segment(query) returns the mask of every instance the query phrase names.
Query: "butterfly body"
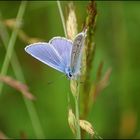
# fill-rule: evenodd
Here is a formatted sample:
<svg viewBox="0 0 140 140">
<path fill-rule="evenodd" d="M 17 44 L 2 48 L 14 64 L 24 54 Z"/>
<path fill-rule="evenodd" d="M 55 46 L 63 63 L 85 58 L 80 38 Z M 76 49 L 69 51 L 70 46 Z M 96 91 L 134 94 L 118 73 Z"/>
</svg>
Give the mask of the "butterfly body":
<svg viewBox="0 0 140 140">
<path fill-rule="evenodd" d="M 84 45 L 84 43 L 86 32 L 81 32 L 75 37 L 74 41 L 72 41 L 63 37 L 55 37 L 50 40 L 49 43 L 42 42 L 36 43 L 29 45 L 25 48 L 25 51 L 35 58 L 42 62 L 59 71 L 65 73 L 68 78 L 71 79 L 75 77 L 80 73 L 80 69 L 81 59 L 82 49 Z"/>
</svg>

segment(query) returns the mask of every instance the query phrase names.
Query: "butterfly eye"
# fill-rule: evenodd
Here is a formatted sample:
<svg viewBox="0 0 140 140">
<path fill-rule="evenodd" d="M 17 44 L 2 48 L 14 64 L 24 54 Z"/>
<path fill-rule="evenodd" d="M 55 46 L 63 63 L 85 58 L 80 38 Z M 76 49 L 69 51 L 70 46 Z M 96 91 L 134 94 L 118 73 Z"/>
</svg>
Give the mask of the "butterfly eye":
<svg viewBox="0 0 140 140">
<path fill-rule="evenodd" d="M 72 74 L 70 72 L 69 75 L 70 79 L 72 76 Z"/>
<path fill-rule="evenodd" d="M 72 75 L 70 71 L 67 75 L 67 76 L 69 79 L 72 78 L 73 75 Z"/>
</svg>

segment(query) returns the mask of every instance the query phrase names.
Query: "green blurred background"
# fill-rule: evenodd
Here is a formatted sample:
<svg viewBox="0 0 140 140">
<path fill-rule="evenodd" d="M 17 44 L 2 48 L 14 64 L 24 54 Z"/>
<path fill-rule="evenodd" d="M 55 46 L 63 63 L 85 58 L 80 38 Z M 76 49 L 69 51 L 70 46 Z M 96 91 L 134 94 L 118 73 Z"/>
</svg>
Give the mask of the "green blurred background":
<svg viewBox="0 0 140 140">
<path fill-rule="evenodd" d="M 140 92 L 140 79 L 140 47 L 139 49 L 140 43 L 140 2 L 110 1 L 96 1 L 98 15 L 97 19 L 95 37 L 96 47 L 95 59 L 93 63 L 93 67 L 92 76 L 94 77 L 98 66 L 101 60 L 105 61 L 103 71 L 104 73 L 108 67 L 112 67 L 112 71 L 109 86 L 99 95 L 90 112 L 87 119 L 92 123 L 94 128 L 102 138 L 140 138 Z M 31 92 L 36 96 L 37 100 L 33 102 L 40 120 L 41 126 L 44 132 L 46 138 L 73 138 L 73 134 L 69 128 L 67 120 L 67 92 L 69 92 L 69 82 L 66 77 L 61 77 L 62 74 L 51 68 L 41 63 L 25 53 L 24 49 L 27 44 L 17 37 L 16 43 L 14 47 L 24 75 Z M 23 98 L 19 92 L 12 88 L 6 85 L 4 85 L 0 99 L 0 130 L 7 136 L 11 138 L 20 138 L 24 133 L 29 138 L 36 138 L 36 136 Z M 63 28 L 56 1 L 31 1 L 27 3 L 24 15 L 22 29 L 28 36 L 40 38 L 47 41 L 55 36 L 64 36 Z M 16 18 L 16 16 L 21 2 L 0 1 L 0 8 L 1 20 Z M 86 9 L 89 1 L 74 1 L 75 8 L 78 24 L 79 33 L 81 31 L 83 23 L 87 15 Z M 0 70 L 2 67 L 6 52 L 1 38 L 0 41 Z M 63 1 L 61 2 L 63 9 L 65 17 L 66 15 L 66 7 L 69 2 Z M 8 75 L 15 78 L 11 65 L 9 65 L 8 71 Z M 10 37 L 12 29 L 7 28 Z M 47 85 L 48 81 L 53 81 L 53 84 Z"/>
</svg>

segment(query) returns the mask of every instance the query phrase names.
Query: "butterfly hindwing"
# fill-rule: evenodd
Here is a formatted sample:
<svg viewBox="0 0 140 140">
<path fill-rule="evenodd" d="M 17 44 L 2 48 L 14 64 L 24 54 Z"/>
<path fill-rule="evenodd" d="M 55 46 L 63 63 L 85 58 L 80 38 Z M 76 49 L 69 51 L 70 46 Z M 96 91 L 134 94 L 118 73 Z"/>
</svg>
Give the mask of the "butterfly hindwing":
<svg viewBox="0 0 140 140">
<path fill-rule="evenodd" d="M 57 70 L 61 72 L 64 72 L 65 70 L 65 64 L 63 62 L 62 58 L 57 51 L 58 50 L 55 50 L 51 44 L 43 42 L 39 42 L 41 43 L 35 43 L 30 45 L 25 48 L 25 51 L 31 55 L 35 58 L 44 63 Z"/>
<path fill-rule="evenodd" d="M 66 64 L 64 65 L 69 66 L 70 65 L 70 61 L 71 59 L 70 60 L 72 48 L 73 42 L 72 41 L 67 39 L 63 37 L 55 37 L 53 38 L 49 41 L 50 45 L 51 43 L 52 45 L 62 58 L 62 61 Z"/>
<path fill-rule="evenodd" d="M 72 70 L 72 72 L 76 74 L 77 73 L 80 71 L 80 65 L 81 61 L 82 49 L 84 45 L 85 35 L 87 34 L 84 32 L 82 32 L 78 34 L 75 38 L 73 44 L 71 55 L 71 65 L 70 66 Z"/>
</svg>

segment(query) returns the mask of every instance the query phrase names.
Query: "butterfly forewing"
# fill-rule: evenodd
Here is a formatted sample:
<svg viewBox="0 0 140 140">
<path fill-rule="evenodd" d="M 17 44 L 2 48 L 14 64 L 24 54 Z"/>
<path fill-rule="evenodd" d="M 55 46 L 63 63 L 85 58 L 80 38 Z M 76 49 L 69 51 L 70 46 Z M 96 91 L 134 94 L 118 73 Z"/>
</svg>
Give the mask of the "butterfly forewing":
<svg viewBox="0 0 140 140">
<path fill-rule="evenodd" d="M 52 46 L 56 49 L 54 50 L 58 50 L 57 51 L 61 57 L 63 62 L 65 65 L 65 66 L 69 66 L 70 64 L 70 62 L 71 58 L 70 60 L 71 55 L 72 45 L 73 45 L 72 41 L 67 39 L 63 37 L 56 37 L 52 38 L 49 42 L 51 45 L 52 43 Z"/>
<path fill-rule="evenodd" d="M 62 58 L 52 45 L 48 43 L 44 43 L 43 42 L 39 43 L 35 43 L 30 45 L 25 48 L 25 51 L 31 55 L 35 58 L 44 63 L 57 70 L 61 72 L 64 72 L 65 70 L 65 65 L 62 60 Z"/>
<path fill-rule="evenodd" d="M 83 52 L 81 52 L 84 45 L 85 35 L 85 33 L 83 32 L 79 33 L 75 38 L 73 44 L 71 55 L 71 65 L 70 66 L 73 73 L 78 73 L 80 69 L 81 57 L 81 53 Z"/>
</svg>

